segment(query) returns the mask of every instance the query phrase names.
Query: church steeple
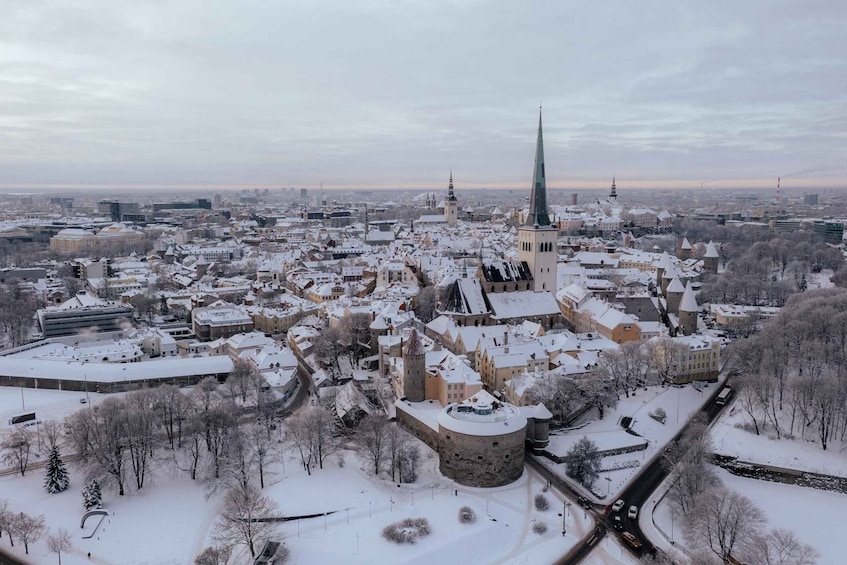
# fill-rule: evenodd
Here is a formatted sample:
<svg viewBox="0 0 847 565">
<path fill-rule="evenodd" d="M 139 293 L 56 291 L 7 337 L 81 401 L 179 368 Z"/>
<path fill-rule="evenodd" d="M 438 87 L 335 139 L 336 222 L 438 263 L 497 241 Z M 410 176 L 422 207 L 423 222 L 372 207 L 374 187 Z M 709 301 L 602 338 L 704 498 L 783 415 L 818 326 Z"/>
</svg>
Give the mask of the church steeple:
<svg viewBox="0 0 847 565">
<path fill-rule="evenodd" d="M 610 194 L 609 198 L 613 201 L 616 201 L 617 197 L 616 190 L 616 186 L 615 177 L 613 174 L 613 178 L 611 186 Z"/>
<path fill-rule="evenodd" d="M 444 212 L 447 223 L 450 226 L 457 226 L 458 210 L 458 201 L 454 193 L 452 169 L 451 168 L 448 190 L 448 196 L 444 203 Z"/>
<path fill-rule="evenodd" d="M 451 201 L 455 201 L 457 200 L 454 193 L 453 178 L 452 174 L 452 170 L 451 168 L 450 175 L 448 191 L 448 200 Z"/>
<path fill-rule="evenodd" d="M 545 227 L 551 224 L 547 209 L 545 168 L 543 147 L 542 120 L 541 110 L 539 110 L 539 118 L 535 162 L 529 212 L 525 225 Z"/>
</svg>

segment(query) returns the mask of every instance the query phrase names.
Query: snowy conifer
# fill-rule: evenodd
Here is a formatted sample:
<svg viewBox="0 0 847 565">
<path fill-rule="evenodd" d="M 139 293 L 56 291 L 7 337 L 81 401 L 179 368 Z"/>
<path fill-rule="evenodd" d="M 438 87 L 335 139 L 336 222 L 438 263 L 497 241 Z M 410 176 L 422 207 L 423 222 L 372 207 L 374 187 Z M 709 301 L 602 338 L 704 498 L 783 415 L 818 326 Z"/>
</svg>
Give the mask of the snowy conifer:
<svg viewBox="0 0 847 565">
<path fill-rule="evenodd" d="M 84 488 L 82 492 L 83 500 L 83 504 L 87 511 L 93 508 L 100 508 L 102 503 L 102 496 L 99 485 L 96 479 L 92 479 Z"/>
<path fill-rule="evenodd" d="M 44 485 L 47 492 L 53 494 L 65 491 L 69 486 L 69 477 L 67 469 L 60 456 L 57 447 L 52 447 L 46 467 L 46 473 Z"/>
</svg>

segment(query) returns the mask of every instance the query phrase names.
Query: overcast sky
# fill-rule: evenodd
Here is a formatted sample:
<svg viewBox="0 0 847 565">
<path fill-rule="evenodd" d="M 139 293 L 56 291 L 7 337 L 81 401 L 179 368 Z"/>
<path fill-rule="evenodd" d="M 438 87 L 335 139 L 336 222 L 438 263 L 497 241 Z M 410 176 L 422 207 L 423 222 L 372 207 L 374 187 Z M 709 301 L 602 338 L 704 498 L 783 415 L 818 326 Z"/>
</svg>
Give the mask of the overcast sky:
<svg viewBox="0 0 847 565">
<path fill-rule="evenodd" d="M 452 167 L 458 188 L 493 186 L 529 187 L 539 104 L 543 103 L 548 184 L 554 187 L 606 186 L 614 172 L 621 186 L 669 186 L 774 185 L 781 174 L 784 186 L 845 186 L 847 164 L 847 2 L 663 1 L 372 1 L 90 1 L 0 0 L 0 185 L 187 185 L 374 187 L 443 187 Z"/>
</svg>

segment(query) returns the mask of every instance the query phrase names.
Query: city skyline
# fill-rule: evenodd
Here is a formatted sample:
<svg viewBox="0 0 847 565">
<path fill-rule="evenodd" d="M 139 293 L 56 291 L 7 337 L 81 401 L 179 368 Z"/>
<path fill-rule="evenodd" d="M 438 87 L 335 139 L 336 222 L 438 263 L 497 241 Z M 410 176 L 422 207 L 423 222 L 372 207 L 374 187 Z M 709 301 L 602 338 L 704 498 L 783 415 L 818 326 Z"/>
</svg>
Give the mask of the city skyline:
<svg viewBox="0 0 847 565">
<path fill-rule="evenodd" d="M 785 189 L 844 187 L 845 72 L 838 54 L 847 50 L 844 28 L 847 9 L 836 3 L 747 5 L 713 4 L 535 4 L 525 7 L 494 1 L 459 3 L 289 3 L 244 9 L 233 5 L 123 6 L 94 2 L 48 7 L 14 6 L 0 26 L 0 169 L 4 188 L 172 188 L 301 187 L 446 190 L 449 169 L 454 171 L 457 190 L 528 187 L 538 105 L 543 103 L 550 189 L 603 189 L 616 174 L 621 189 L 660 188 L 775 188 L 779 176 Z"/>
</svg>

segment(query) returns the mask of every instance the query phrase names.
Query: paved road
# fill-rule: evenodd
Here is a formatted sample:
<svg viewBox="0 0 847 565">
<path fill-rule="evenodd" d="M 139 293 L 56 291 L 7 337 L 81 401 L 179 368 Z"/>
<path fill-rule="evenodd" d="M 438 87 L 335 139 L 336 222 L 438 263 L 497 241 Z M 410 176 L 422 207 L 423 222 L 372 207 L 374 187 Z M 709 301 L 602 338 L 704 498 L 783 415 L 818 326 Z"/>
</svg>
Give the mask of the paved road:
<svg viewBox="0 0 847 565">
<path fill-rule="evenodd" d="M 594 505 L 584 510 L 594 518 L 595 527 L 564 555 L 556 561 L 557 565 L 571 565 L 581 562 L 589 555 L 607 533 L 618 536 L 621 544 L 637 556 L 641 556 L 645 551 L 656 551 L 654 545 L 644 534 L 639 527 L 637 519 L 628 519 L 627 510 L 630 505 L 636 505 L 640 509 L 671 471 L 664 464 L 664 458 L 656 455 L 632 480 L 629 487 L 619 496 L 627 503 L 621 513 L 624 531 L 628 531 L 637 537 L 642 543 L 642 548 L 638 552 L 625 543 L 619 532 L 614 531 L 612 523 L 611 500 L 609 506 Z M 527 463 L 574 501 L 574 509 L 579 508 L 575 501 L 582 496 L 563 479 L 528 455 L 526 459 Z M 715 399 L 723 386 L 717 387 L 701 410 L 709 423 L 713 422 L 725 407 L 715 403 Z M 689 421 L 671 441 L 677 441 L 689 427 Z"/>
<path fill-rule="evenodd" d="M 624 530 L 630 532 L 640 540 L 643 546 L 639 551 L 632 550 L 634 554 L 639 555 L 648 550 L 655 551 L 654 545 L 644 534 L 640 528 L 637 520 L 628 519 L 626 511 L 631 504 L 641 508 L 669 474 L 670 470 L 664 463 L 664 456 L 655 456 L 630 483 L 629 487 L 621 493 L 620 498 L 626 502 L 625 508 L 620 513 L 624 526 Z M 700 411 L 706 418 L 710 425 L 727 405 L 717 405 L 715 399 L 719 392 L 723 389 L 723 385 L 717 387 Z M 672 438 L 671 443 L 676 441 L 687 431 L 690 421 Z M 610 507 L 605 513 L 610 522 L 612 514 Z M 624 546 L 629 547 L 621 538 L 621 542 Z"/>
</svg>

